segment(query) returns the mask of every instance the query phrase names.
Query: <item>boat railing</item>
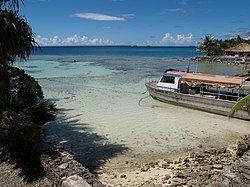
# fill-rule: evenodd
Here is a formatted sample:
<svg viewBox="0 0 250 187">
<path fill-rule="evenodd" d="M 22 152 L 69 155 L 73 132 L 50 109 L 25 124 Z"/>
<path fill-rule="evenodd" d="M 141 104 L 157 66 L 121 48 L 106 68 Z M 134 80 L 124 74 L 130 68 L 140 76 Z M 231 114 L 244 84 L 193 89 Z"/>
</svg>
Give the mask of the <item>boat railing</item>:
<svg viewBox="0 0 250 187">
<path fill-rule="evenodd" d="M 200 95 L 204 97 L 218 99 L 224 100 L 237 101 L 242 98 L 243 97 L 241 97 L 238 95 L 227 94 L 218 92 L 201 91 L 200 91 Z"/>
</svg>

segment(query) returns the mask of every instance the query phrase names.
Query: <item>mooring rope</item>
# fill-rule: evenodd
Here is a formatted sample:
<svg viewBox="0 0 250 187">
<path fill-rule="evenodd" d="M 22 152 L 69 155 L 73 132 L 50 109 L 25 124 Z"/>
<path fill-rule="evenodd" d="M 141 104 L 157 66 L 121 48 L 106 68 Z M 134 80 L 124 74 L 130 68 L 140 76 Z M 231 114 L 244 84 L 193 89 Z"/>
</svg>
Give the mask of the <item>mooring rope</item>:
<svg viewBox="0 0 250 187">
<path fill-rule="evenodd" d="M 149 90 L 145 90 L 145 91 L 140 94 L 143 94 L 147 93 L 147 91 Z"/>
<path fill-rule="evenodd" d="M 146 96 L 140 99 L 138 103 L 139 106 L 142 106 L 141 103 L 142 100 L 147 98 L 151 96 L 149 95 L 147 96 Z"/>
</svg>

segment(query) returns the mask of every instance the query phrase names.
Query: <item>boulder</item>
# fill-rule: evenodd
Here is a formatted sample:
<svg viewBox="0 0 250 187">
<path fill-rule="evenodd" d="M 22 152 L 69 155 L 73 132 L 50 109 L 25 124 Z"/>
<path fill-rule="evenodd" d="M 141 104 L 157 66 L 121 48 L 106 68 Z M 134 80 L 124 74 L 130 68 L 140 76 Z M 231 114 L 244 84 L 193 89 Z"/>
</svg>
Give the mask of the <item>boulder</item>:
<svg viewBox="0 0 250 187">
<path fill-rule="evenodd" d="M 75 175 L 71 176 L 67 178 L 62 181 L 62 187 L 92 187 L 84 180 L 78 175 Z"/>
</svg>

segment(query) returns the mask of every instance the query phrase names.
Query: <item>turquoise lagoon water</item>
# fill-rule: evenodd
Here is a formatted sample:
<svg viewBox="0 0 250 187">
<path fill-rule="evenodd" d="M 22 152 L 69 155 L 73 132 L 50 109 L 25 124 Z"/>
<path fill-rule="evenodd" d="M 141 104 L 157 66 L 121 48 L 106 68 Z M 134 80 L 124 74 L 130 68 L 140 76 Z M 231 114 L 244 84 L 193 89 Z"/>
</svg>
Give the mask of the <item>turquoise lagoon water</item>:
<svg viewBox="0 0 250 187">
<path fill-rule="evenodd" d="M 35 52 L 27 62 L 17 62 L 15 65 L 26 70 L 26 72 L 37 78 L 63 77 L 104 75 L 110 73 L 118 71 L 125 72 L 129 70 L 139 70 L 145 77 L 149 75 L 159 75 L 167 68 L 175 68 L 185 70 L 190 66 L 191 71 L 195 71 L 219 74 L 234 74 L 240 73 L 241 68 L 238 66 L 231 66 L 219 64 L 207 65 L 209 64 L 195 63 L 191 62 L 189 58 L 199 55 L 203 55 L 202 53 L 196 52 L 196 47 L 140 47 L 118 46 L 108 46 L 104 47 L 98 46 L 97 47 L 91 46 L 85 46 L 79 47 L 75 46 L 71 47 L 68 46 L 64 47 L 42 47 L 39 49 L 35 50 Z"/>
<path fill-rule="evenodd" d="M 195 63 L 190 61 L 191 57 L 202 54 L 196 52 L 195 47 L 126 47 L 46 47 L 32 56 L 28 62 L 17 62 L 16 66 L 25 69 L 27 73 L 37 78 L 43 89 L 45 97 L 56 103 L 59 110 L 57 120 L 46 124 L 46 139 L 51 143 L 62 147 L 74 154 L 75 158 L 86 165 L 93 166 L 99 166 L 107 160 L 118 159 L 125 155 L 127 160 L 131 159 L 144 160 L 148 161 L 157 158 L 163 157 L 172 153 L 191 150 L 198 147 L 215 146 L 233 143 L 240 135 L 250 132 L 250 122 L 234 119 L 230 120 L 226 117 L 163 103 L 156 101 L 149 97 L 144 84 L 147 79 L 158 79 L 164 70 L 168 68 L 174 68 L 185 70 L 190 66 L 191 71 L 220 74 L 237 74 L 241 72 L 241 67 L 232 65 Z"/>
</svg>

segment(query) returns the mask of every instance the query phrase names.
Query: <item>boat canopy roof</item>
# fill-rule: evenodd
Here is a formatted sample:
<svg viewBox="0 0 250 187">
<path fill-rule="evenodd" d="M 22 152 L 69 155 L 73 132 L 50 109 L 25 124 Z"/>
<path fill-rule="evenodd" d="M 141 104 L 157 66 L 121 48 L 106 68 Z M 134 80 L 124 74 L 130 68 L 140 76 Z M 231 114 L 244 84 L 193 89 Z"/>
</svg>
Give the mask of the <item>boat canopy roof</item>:
<svg viewBox="0 0 250 187">
<path fill-rule="evenodd" d="M 205 74 L 199 73 L 187 72 L 171 69 L 167 70 L 163 73 L 170 74 L 180 75 L 182 80 L 180 81 L 185 82 L 188 84 L 203 86 L 210 86 L 218 88 L 239 88 L 245 80 L 246 78 L 247 77 L 233 76 L 216 75 L 210 74 Z"/>
</svg>

